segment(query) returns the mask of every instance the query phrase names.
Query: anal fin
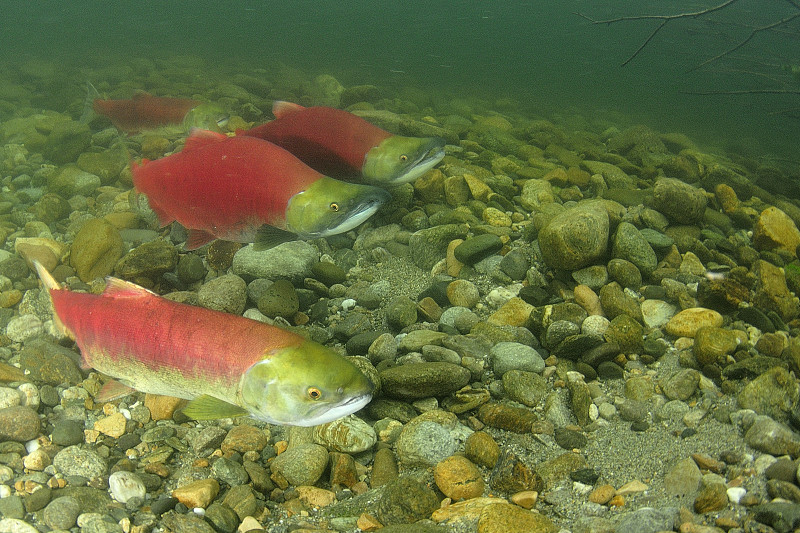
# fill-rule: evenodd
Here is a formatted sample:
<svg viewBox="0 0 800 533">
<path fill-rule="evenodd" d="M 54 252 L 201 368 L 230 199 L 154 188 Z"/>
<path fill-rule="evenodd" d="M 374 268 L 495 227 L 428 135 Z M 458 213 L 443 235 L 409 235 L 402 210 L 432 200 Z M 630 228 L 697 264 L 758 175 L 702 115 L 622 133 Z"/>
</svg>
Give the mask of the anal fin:
<svg viewBox="0 0 800 533">
<path fill-rule="evenodd" d="M 183 413 L 190 418 L 197 420 L 205 420 L 234 417 L 244 416 L 250 413 L 243 408 L 208 395 L 203 395 L 190 401 L 187 406 L 183 408 Z"/>
<path fill-rule="evenodd" d="M 202 246 L 216 239 L 216 236 L 204 230 L 194 229 L 188 229 L 188 237 L 186 243 L 186 250 L 193 250 Z"/>
</svg>

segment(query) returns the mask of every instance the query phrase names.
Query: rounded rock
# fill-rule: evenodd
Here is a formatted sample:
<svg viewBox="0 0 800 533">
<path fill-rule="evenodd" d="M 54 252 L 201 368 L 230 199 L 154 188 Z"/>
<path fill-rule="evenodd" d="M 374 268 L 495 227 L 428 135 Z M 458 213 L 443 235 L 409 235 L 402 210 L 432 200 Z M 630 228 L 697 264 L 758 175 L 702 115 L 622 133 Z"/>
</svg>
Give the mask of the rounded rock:
<svg viewBox="0 0 800 533">
<path fill-rule="evenodd" d="M 53 465 L 57 471 L 66 477 L 75 475 L 84 477 L 90 479 L 102 476 L 106 474 L 108 468 L 104 459 L 94 451 L 81 449 L 79 446 L 70 446 L 58 452 L 53 459 Z"/>
<path fill-rule="evenodd" d="M 472 265 L 501 250 L 503 245 L 502 241 L 497 235 L 489 234 L 483 234 L 468 239 L 461 243 L 454 250 L 454 255 L 457 260 L 467 265 Z"/>
<path fill-rule="evenodd" d="M 363 452 L 372 448 L 378 439 L 374 429 L 360 418 L 351 415 L 346 417 L 314 427 L 312 434 L 315 443 L 325 446 L 328 450 L 352 454 Z"/>
<path fill-rule="evenodd" d="M 553 268 L 569 270 L 576 270 L 588 265 L 603 256 L 607 248 L 609 232 L 609 219 L 607 210 L 598 202 L 590 202 L 558 214 L 539 232 L 538 239 L 543 258 L 546 264 Z"/>
<path fill-rule="evenodd" d="M 283 279 L 279 279 L 267 287 L 258 299 L 257 304 L 259 311 L 270 318 L 274 318 L 280 316 L 291 320 L 299 310 L 299 299 L 296 291 L 293 285 L 290 281 Z"/>
<path fill-rule="evenodd" d="M 723 323 L 723 318 L 721 314 L 716 311 L 709 309 L 696 307 L 682 310 L 671 318 L 667 323 L 665 327 L 666 332 L 672 335 L 680 337 L 694 337 L 699 329 L 706 326 L 720 327 Z"/>
<path fill-rule="evenodd" d="M 328 452 L 324 447 L 317 444 L 307 443 L 290 448 L 276 457 L 269 463 L 271 472 L 278 475 L 294 486 L 313 485 L 319 480 L 328 464 Z"/>
<path fill-rule="evenodd" d="M 75 498 L 71 496 L 65 496 L 51 500 L 44 509 L 42 515 L 44 523 L 56 530 L 68 530 L 75 526 L 81 510 L 80 502 Z"/>
<path fill-rule="evenodd" d="M 521 370 L 529 372 L 540 373 L 544 370 L 545 365 L 544 361 L 538 351 L 529 346 L 514 342 L 500 342 L 491 347 L 489 354 L 493 369 L 496 376 L 501 377 L 506 372 L 510 370 Z"/>
<path fill-rule="evenodd" d="M 426 419 L 420 422 L 407 424 L 402 430 L 395 443 L 395 450 L 401 463 L 411 466 L 432 466 L 455 452 L 458 445 L 448 430 L 440 424 Z"/>
<path fill-rule="evenodd" d="M 126 503 L 133 498 L 139 498 L 143 500 L 146 494 L 146 488 L 140 477 L 136 473 L 122 470 L 111 473 L 109 477 L 108 482 L 111 495 L 118 501 L 122 503 Z"/>
<path fill-rule="evenodd" d="M 19 442 L 25 442 L 34 439 L 39 436 L 41 429 L 41 422 L 37 413 L 29 407 L 25 406 L 12 406 L 4 409 L 0 409 L 0 441 L 7 440 Z"/>
<path fill-rule="evenodd" d="M 424 362 L 397 366 L 380 372 L 380 378 L 383 390 L 387 396 L 399 399 L 412 400 L 430 397 L 440 397 L 445 396 L 460 389 L 469 383 L 471 375 L 469 370 L 461 366 L 443 362 Z"/>
<path fill-rule="evenodd" d="M 241 315 L 245 309 L 247 297 L 247 285 L 243 279 L 233 274 L 228 274 L 215 278 L 204 284 L 198 291 L 197 296 L 199 305 L 205 308 L 237 315 Z"/>
<path fill-rule="evenodd" d="M 450 303 L 454 306 L 470 309 L 476 306 L 480 300 L 480 294 L 476 285 L 468 280 L 455 280 L 447 285 L 447 296 Z"/>
<path fill-rule="evenodd" d="M 445 496 L 454 500 L 474 498 L 483 495 L 484 483 L 480 470 L 466 457 L 455 455 L 438 462 L 434 468 L 434 480 L 437 486 Z"/>
</svg>

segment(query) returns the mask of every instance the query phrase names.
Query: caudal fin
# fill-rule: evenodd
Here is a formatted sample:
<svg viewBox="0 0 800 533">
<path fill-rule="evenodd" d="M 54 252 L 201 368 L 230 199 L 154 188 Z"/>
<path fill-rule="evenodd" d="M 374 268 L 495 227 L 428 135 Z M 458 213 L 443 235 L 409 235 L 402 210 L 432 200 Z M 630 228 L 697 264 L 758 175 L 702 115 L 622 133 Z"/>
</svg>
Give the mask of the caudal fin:
<svg viewBox="0 0 800 533">
<path fill-rule="evenodd" d="M 91 82 L 87 81 L 87 94 L 84 102 L 84 106 L 82 114 L 79 120 L 80 123 L 87 124 L 93 120 L 98 116 L 94 109 L 94 101 L 102 97 Z"/>
<path fill-rule="evenodd" d="M 49 296 L 52 304 L 52 296 L 51 291 L 55 291 L 62 290 L 60 285 L 50 273 L 39 261 L 34 259 L 33 264 L 40 279 Z M 54 308 L 53 309 L 53 321 L 56 328 L 63 336 L 74 339 L 74 335 L 66 327 L 59 318 Z"/>
</svg>

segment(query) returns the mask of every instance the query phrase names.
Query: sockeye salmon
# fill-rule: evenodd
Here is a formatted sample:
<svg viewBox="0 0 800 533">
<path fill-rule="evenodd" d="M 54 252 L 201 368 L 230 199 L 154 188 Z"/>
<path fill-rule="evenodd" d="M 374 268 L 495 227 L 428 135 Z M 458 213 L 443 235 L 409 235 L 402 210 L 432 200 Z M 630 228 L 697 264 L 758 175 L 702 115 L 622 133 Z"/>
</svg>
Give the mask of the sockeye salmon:
<svg viewBox="0 0 800 533">
<path fill-rule="evenodd" d="M 108 277 L 105 292 L 100 295 L 63 290 L 43 266 L 36 261 L 36 270 L 52 300 L 55 328 L 76 341 L 84 364 L 118 380 L 122 385 L 109 382 L 98 396 L 100 400 L 132 391 L 123 386 L 145 392 L 191 399 L 184 412 L 195 420 L 249 415 L 256 419 L 276 424 L 310 426 L 332 421 L 361 409 L 371 398 L 372 384 L 354 364 L 332 350 L 286 330 L 243 317 L 170 301 L 130 282 Z"/>
<path fill-rule="evenodd" d="M 284 148 L 319 172 L 336 178 L 378 185 L 394 185 L 413 181 L 440 162 L 444 156 L 445 140 L 440 138 L 419 138 L 394 135 L 349 112 L 329 107 L 306 107 L 283 101 L 276 101 L 273 105 L 274 120 L 245 131 L 237 131 L 237 135 L 253 136 L 272 142 Z"/>
<path fill-rule="evenodd" d="M 245 136 L 230 137 L 205 130 L 195 130 L 187 140 L 183 151 L 158 160 L 131 165 L 133 182 L 137 190 L 146 195 L 162 226 L 176 220 L 189 230 L 188 249 L 196 248 L 217 238 L 239 242 L 254 242 L 263 248 L 296 238 L 308 239 L 327 236 L 349 231 L 368 219 L 380 206 L 391 198 L 388 192 L 378 187 L 342 182 L 323 175 L 304 164 L 286 150 L 264 140 Z"/>
</svg>

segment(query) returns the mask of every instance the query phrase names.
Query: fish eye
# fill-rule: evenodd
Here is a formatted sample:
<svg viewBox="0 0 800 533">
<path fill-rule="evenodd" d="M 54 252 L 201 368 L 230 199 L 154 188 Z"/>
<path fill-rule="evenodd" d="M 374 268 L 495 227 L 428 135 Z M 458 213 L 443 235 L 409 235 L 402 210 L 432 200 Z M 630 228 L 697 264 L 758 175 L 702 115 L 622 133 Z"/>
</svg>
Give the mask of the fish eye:
<svg viewBox="0 0 800 533">
<path fill-rule="evenodd" d="M 331 211 L 336 212 L 340 211 L 339 210 L 339 204 L 335 202 L 332 202 L 329 207 L 330 207 Z"/>
<path fill-rule="evenodd" d="M 401 154 L 399 159 L 400 159 L 401 162 L 407 162 L 408 160 L 408 156 L 405 154 Z"/>
<path fill-rule="evenodd" d="M 307 393 L 308 397 L 312 400 L 318 400 L 322 397 L 322 393 L 319 388 L 313 387 L 309 387 L 307 391 Z"/>
</svg>

